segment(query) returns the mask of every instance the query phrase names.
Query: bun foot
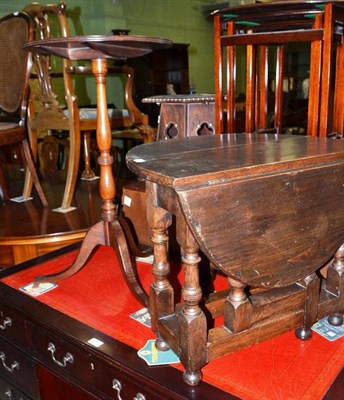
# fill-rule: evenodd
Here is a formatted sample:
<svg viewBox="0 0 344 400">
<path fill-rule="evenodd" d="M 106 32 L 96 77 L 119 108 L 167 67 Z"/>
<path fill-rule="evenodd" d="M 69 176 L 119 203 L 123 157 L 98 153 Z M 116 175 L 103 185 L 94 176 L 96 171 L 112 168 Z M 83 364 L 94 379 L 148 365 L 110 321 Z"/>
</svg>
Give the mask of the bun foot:
<svg viewBox="0 0 344 400">
<path fill-rule="evenodd" d="M 201 382 L 202 378 L 202 372 L 199 370 L 195 371 L 185 371 L 183 374 L 183 378 L 184 382 L 191 386 L 195 386 L 199 384 Z"/>
<path fill-rule="evenodd" d="M 157 338 L 155 342 L 155 347 L 160 351 L 166 351 L 170 349 L 170 347 L 167 342 L 163 339 L 161 338 Z"/>
<path fill-rule="evenodd" d="M 307 329 L 304 327 L 300 327 L 295 330 L 295 334 L 298 339 L 303 340 L 307 340 L 311 338 L 312 336 L 312 331 L 311 329 Z"/>
<path fill-rule="evenodd" d="M 334 314 L 334 315 L 328 317 L 328 322 L 333 326 L 339 326 L 343 325 L 344 320 L 343 319 L 343 315 L 338 314 Z"/>
</svg>

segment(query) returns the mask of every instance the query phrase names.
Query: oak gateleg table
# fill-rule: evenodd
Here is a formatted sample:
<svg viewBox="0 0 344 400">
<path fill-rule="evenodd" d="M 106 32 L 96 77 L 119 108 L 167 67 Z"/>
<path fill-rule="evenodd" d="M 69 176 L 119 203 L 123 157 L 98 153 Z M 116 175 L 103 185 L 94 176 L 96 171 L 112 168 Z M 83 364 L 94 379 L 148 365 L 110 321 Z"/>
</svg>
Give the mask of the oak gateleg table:
<svg viewBox="0 0 344 400">
<path fill-rule="evenodd" d="M 42 282 L 55 282 L 70 277 L 84 267 L 90 255 L 96 246 L 101 245 L 111 246 L 116 250 L 125 279 L 135 297 L 144 305 L 148 306 L 148 297 L 141 286 L 128 249 L 127 238 L 129 233 L 123 221 L 119 222 L 114 201 L 116 193 L 116 188 L 112 170 L 113 159 L 110 153 L 112 139 L 108 115 L 106 89 L 107 59 L 124 59 L 142 56 L 154 50 L 168 47 L 172 45 L 171 41 L 166 39 L 124 35 L 89 35 L 87 36 L 79 36 L 47 39 L 28 42 L 25 46 L 26 50 L 43 54 L 50 54 L 73 60 L 91 60 L 92 71 L 96 82 L 97 110 L 97 144 L 101 154 L 98 160 L 100 167 L 100 195 L 103 201 L 101 217 L 101 221 L 90 228 L 84 239 L 80 250 L 73 264 L 57 274 L 38 276 L 35 281 L 36 285 Z M 139 252 L 139 249 L 134 247 L 134 251 Z M 129 243 L 133 243 L 129 235 Z"/>
<path fill-rule="evenodd" d="M 310 339 L 312 335 L 311 327 L 317 320 L 327 317 L 332 326 L 343 324 L 344 300 L 344 210 L 342 205 L 344 193 L 344 140 L 301 136 L 262 134 L 221 134 L 156 142 L 135 147 L 128 152 L 126 160 L 130 170 L 146 180 L 147 215 L 153 233 L 154 261 L 152 269 L 155 278 L 150 290 L 150 312 L 158 350 L 171 348 L 179 357 L 185 369 L 184 380 L 190 385 L 197 385 L 202 379 L 202 366 L 225 355 L 293 329 L 300 340 Z M 176 220 L 176 236 L 181 248 L 181 260 L 184 271 L 181 304 L 175 304 L 175 289 L 172 285 L 174 270 L 168 259 L 168 231 L 173 216 Z M 200 250 L 210 261 L 215 269 L 228 279 L 228 287 L 204 299 L 200 283 Z M 218 317 L 223 317 L 220 325 L 212 324 Z"/>
</svg>

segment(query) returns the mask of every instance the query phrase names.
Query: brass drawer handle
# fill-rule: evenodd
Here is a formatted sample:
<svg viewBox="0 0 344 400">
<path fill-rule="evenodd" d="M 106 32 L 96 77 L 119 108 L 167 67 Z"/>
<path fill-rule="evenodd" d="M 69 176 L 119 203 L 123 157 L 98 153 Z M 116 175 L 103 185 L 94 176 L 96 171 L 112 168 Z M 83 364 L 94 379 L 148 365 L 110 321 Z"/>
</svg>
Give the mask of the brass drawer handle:
<svg viewBox="0 0 344 400">
<path fill-rule="evenodd" d="M 112 384 L 112 388 L 116 390 L 117 392 L 117 398 L 118 400 L 122 400 L 121 394 L 122 386 L 121 382 L 117 379 L 113 379 Z M 133 399 L 134 400 L 146 400 L 145 396 L 143 394 L 139 393 L 137 393 Z"/>
<path fill-rule="evenodd" d="M 122 389 L 122 385 L 120 381 L 117 379 L 113 379 L 112 384 L 112 388 L 116 390 L 117 392 L 117 398 L 118 400 L 122 400 L 120 393 Z"/>
<path fill-rule="evenodd" d="M 7 366 L 5 360 L 6 360 L 6 356 L 4 352 L 0 352 L 0 358 L 2 362 L 3 367 L 9 372 L 12 373 L 17 369 L 19 369 L 19 363 L 16 361 L 15 361 L 10 365 L 12 366 Z"/>
<path fill-rule="evenodd" d="M 73 364 L 74 360 L 74 358 L 72 354 L 68 352 L 66 354 L 63 358 L 62 362 L 56 359 L 54 354 L 56 350 L 56 348 L 54 344 L 50 342 L 49 341 L 48 347 L 48 351 L 52 352 L 51 353 L 52 361 L 53 359 L 54 363 L 61 367 L 66 367 L 67 365 L 67 363 Z"/>
<path fill-rule="evenodd" d="M 5 393 L 6 398 L 10 400 L 14 399 L 14 397 L 13 393 L 11 389 L 7 389 Z"/>
<path fill-rule="evenodd" d="M 146 398 L 143 394 L 139 393 L 137 393 L 134 398 L 133 400 L 146 400 Z"/>
<path fill-rule="evenodd" d="M 12 320 L 8 317 L 6 317 L 3 322 L 3 324 L 0 324 L 0 328 L 1 330 L 5 330 L 7 326 L 8 327 L 11 327 L 12 325 Z"/>
</svg>

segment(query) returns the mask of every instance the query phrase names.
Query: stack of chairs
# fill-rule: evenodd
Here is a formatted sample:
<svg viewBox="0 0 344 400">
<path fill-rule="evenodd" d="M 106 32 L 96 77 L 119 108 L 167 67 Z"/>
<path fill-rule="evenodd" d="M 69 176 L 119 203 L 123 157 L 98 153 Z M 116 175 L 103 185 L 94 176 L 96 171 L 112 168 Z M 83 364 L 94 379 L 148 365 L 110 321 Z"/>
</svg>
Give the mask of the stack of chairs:
<svg viewBox="0 0 344 400">
<path fill-rule="evenodd" d="M 291 1 L 260 3 L 217 10 L 211 16 L 214 20 L 215 72 L 215 133 L 236 132 L 236 86 L 239 70 L 237 62 L 239 48 L 244 47 L 246 51 L 245 86 L 245 116 L 244 131 L 249 133 L 267 131 L 283 133 L 286 126 L 283 120 L 287 106 L 284 102 L 283 83 L 285 79 L 284 72 L 288 43 L 310 43 L 309 85 L 308 104 L 301 117 L 304 121 L 305 134 L 315 136 L 328 136 L 334 132 L 342 136 L 344 131 L 344 51 L 343 47 L 344 1 Z M 274 70 L 271 74 L 271 51 L 275 54 Z M 269 103 L 271 95 L 271 80 L 275 82 L 270 108 Z"/>
</svg>

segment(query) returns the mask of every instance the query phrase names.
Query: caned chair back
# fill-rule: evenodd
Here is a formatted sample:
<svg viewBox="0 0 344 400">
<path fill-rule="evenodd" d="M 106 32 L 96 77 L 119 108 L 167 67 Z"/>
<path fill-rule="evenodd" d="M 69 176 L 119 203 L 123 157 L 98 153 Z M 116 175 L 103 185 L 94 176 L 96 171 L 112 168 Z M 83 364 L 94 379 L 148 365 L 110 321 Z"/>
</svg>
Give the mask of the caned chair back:
<svg viewBox="0 0 344 400">
<path fill-rule="evenodd" d="M 28 82 L 31 63 L 31 54 L 23 49 L 23 45 L 33 38 L 33 32 L 31 20 L 27 14 L 21 13 L 17 13 L 6 16 L 0 20 L 0 107 L 2 114 L 5 114 L 2 119 L 11 117 L 14 122 L 25 121 L 26 111 L 26 105 L 28 93 Z"/>
</svg>

